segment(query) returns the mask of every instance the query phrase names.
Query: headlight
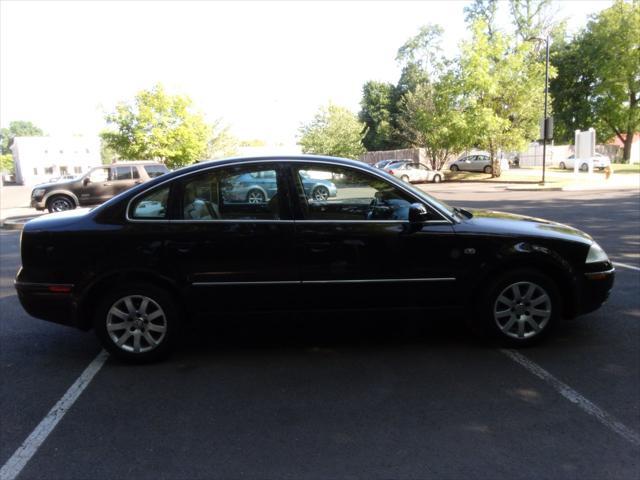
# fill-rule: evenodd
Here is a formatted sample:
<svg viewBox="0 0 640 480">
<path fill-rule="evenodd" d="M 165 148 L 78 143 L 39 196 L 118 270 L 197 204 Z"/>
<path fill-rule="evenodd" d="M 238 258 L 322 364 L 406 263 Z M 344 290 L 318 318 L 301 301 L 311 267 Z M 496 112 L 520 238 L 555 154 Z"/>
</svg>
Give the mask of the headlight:
<svg viewBox="0 0 640 480">
<path fill-rule="evenodd" d="M 43 188 L 37 188 L 39 189 L 34 189 L 32 193 L 32 197 L 40 197 L 44 195 L 45 191 L 45 189 Z"/>
<path fill-rule="evenodd" d="M 608 261 L 609 259 L 607 255 L 603 249 L 594 241 L 590 247 L 585 263 L 595 263 Z"/>
</svg>

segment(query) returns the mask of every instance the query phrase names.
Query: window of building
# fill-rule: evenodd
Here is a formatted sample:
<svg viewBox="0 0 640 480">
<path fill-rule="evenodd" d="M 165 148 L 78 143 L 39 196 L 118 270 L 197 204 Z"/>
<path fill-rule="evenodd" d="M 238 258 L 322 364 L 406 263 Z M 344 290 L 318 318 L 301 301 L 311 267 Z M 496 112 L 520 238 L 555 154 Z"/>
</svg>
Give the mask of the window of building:
<svg viewBox="0 0 640 480">
<path fill-rule="evenodd" d="M 74 168 L 74 172 L 75 174 L 79 174 L 82 173 L 82 168 L 78 166 L 75 166 Z"/>
<path fill-rule="evenodd" d="M 33 170 L 34 175 L 38 175 L 38 170 L 39 169 L 35 168 Z"/>
<path fill-rule="evenodd" d="M 59 168 L 61 177 L 62 176 L 65 175 L 68 175 L 68 167 L 66 166 L 60 166 Z"/>
<path fill-rule="evenodd" d="M 44 174 L 45 173 L 47 175 L 52 175 L 53 173 L 53 169 L 54 171 L 53 167 L 47 167 L 46 166 Z"/>
</svg>

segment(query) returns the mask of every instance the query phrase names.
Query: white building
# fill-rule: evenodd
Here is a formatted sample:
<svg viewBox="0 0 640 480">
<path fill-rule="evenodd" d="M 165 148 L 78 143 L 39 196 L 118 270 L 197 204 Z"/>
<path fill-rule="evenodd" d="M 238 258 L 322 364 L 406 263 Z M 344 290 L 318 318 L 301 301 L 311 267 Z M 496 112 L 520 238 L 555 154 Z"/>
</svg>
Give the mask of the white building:
<svg viewBox="0 0 640 480">
<path fill-rule="evenodd" d="M 100 146 L 100 141 L 98 137 L 42 137 L 15 137 L 11 147 L 14 161 L 16 182 L 25 185 L 32 185 L 47 182 L 51 179 L 65 175 L 81 175 L 91 168 L 101 165 Z"/>
</svg>

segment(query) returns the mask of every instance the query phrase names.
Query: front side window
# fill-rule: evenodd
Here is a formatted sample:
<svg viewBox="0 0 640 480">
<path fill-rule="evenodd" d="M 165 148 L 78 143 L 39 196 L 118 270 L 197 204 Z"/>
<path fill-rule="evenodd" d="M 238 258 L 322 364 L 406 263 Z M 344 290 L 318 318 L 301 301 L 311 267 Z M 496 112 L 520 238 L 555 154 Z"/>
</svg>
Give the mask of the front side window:
<svg viewBox="0 0 640 480">
<path fill-rule="evenodd" d="M 356 221 L 377 220 L 408 220 L 409 207 L 413 201 L 411 197 L 384 180 L 357 170 L 342 167 L 324 166 L 295 167 L 295 174 L 297 191 L 306 219 L 331 221 L 340 220 Z"/>
<path fill-rule="evenodd" d="M 184 184 L 182 203 L 183 219 L 188 220 L 274 220 L 280 218 L 277 173 L 273 167 L 253 167 L 231 167 L 218 169 L 196 175 Z"/>
<path fill-rule="evenodd" d="M 164 219 L 167 215 L 167 208 L 170 188 L 168 186 L 156 189 L 136 200 L 132 207 L 132 218 L 137 219 Z"/>
<path fill-rule="evenodd" d="M 98 168 L 91 171 L 89 178 L 91 182 L 102 182 L 106 181 L 110 179 L 110 169 L 108 168 Z"/>
</svg>

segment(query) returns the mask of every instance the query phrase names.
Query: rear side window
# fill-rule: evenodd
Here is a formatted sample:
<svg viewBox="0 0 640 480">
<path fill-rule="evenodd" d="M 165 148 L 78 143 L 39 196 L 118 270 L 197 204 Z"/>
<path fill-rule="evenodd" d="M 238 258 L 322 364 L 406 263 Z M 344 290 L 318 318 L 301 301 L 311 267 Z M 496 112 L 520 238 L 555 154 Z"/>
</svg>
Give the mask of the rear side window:
<svg viewBox="0 0 640 480">
<path fill-rule="evenodd" d="M 114 180 L 131 180 L 132 178 L 132 167 L 130 166 L 120 166 L 114 168 Z"/>
<path fill-rule="evenodd" d="M 162 165 L 145 165 L 144 168 L 147 174 L 150 178 L 153 178 L 158 177 L 168 172 L 168 170 L 166 166 Z"/>
<path fill-rule="evenodd" d="M 162 188 L 156 189 L 142 196 L 135 201 L 132 207 L 131 214 L 131 218 L 136 219 L 165 219 L 167 216 L 167 209 L 170 187 L 168 186 Z"/>
</svg>

